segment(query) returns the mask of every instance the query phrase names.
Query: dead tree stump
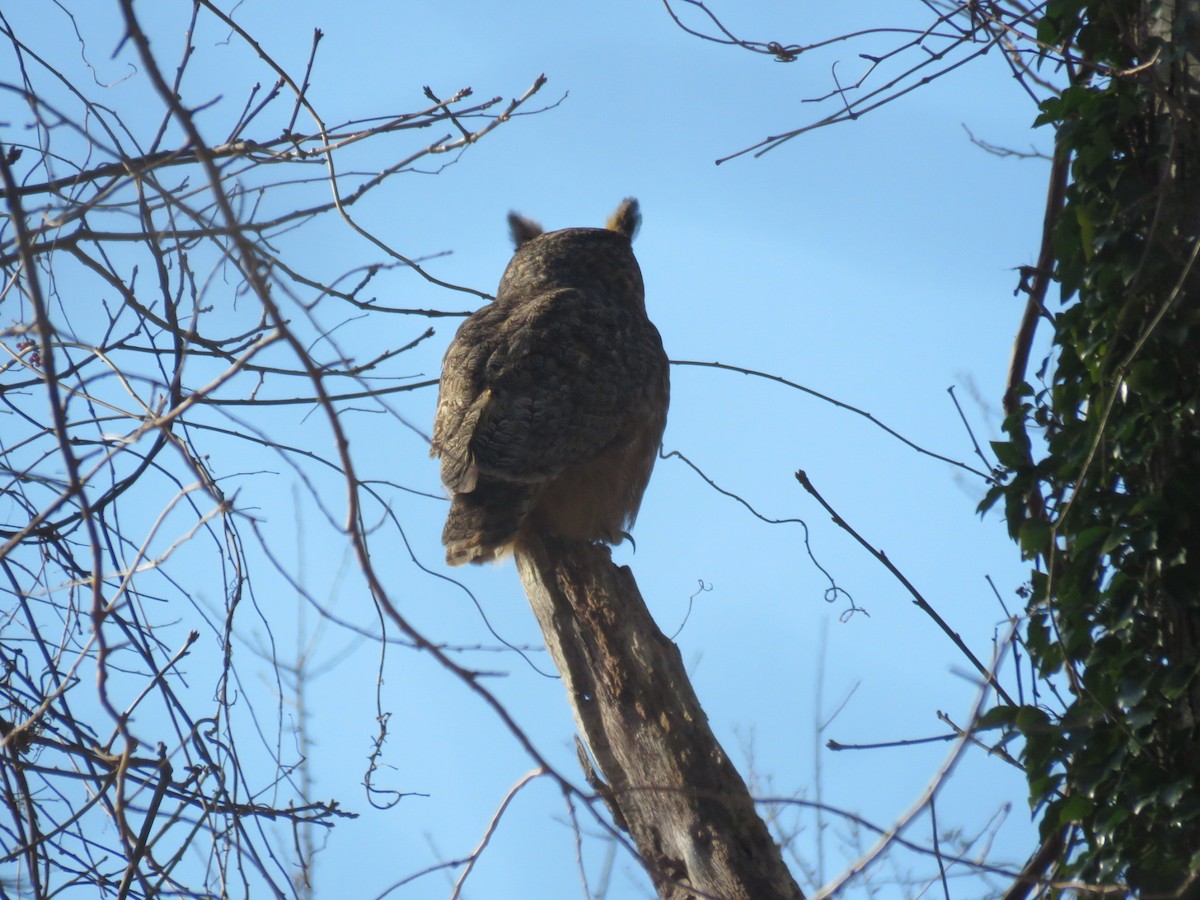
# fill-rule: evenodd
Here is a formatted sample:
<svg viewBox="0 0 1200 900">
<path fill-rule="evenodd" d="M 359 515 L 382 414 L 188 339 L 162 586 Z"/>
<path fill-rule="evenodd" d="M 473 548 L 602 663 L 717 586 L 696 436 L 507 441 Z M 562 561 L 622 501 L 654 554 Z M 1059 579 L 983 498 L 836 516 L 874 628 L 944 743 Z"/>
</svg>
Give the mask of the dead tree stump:
<svg viewBox="0 0 1200 900">
<path fill-rule="evenodd" d="M 604 791 L 617 824 L 629 832 L 661 898 L 723 898 L 727 900 L 803 900 L 803 895 L 784 862 L 743 781 L 714 736 L 688 678 L 678 648 L 656 627 L 629 569 L 613 565 L 608 547 L 532 536 L 517 546 L 516 564 L 551 655 L 563 679 L 576 720 L 607 787 Z"/>
</svg>

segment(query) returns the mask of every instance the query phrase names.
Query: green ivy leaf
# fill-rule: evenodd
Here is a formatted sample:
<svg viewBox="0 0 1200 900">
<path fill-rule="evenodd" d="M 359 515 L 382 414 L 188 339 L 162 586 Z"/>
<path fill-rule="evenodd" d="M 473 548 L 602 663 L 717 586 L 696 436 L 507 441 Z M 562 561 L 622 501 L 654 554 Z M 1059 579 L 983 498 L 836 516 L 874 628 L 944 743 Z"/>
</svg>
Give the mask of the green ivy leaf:
<svg viewBox="0 0 1200 900">
<path fill-rule="evenodd" d="M 1197 674 L 1197 665 L 1180 665 L 1171 670 L 1163 680 L 1161 688 L 1161 692 L 1165 699 L 1172 700 L 1178 699 L 1187 689 Z"/>
<path fill-rule="evenodd" d="M 1036 706 L 1028 705 L 1023 705 L 1016 708 L 1014 722 L 1019 729 L 1025 734 L 1044 732 L 1049 724 L 1049 718 L 1045 711 Z"/>
<path fill-rule="evenodd" d="M 1079 226 L 1079 245 L 1088 263 L 1092 260 L 1095 251 L 1094 242 L 1094 236 L 1095 226 L 1089 213 L 1083 205 L 1075 205 L 1074 210 L 1076 219 Z"/>
<path fill-rule="evenodd" d="M 1128 528 L 1117 527 L 1112 529 L 1108 537 L 1101 546 L 1100 551 L 1101 554 L 1107 554 L 1116 548 L 1123 545 L 1128 541 L 1129 537 Z"/>
<path fill-rule="evenodd" d="M 1082 794 L 1074 793 L 1067 798 L 1061 805 L 1058 811 L 1059 822 L 1063 825 L 1082 822 L 1090 816 L 1094 810 L 1094 803 L 1088 798 Z"/>
<path fill-rule="evenodd" d="M 1018 711 L 1018 707 L 1006 705 L 1000 705 L 990 709 L 977 719 L 974 730 L 981 731 L 1004 726 L 1011 726 L 1015 723 Z"/>
<path fill-rule="evenodd" d="M 1152 400 L 1161 401 L 1172 395 L 1176 387 L 1176 380 L 1158 360 L 1144 359 L 1133 364 L 1125 380 L 1131 389 L 1142 394 Z"/>
<path fill-rule="evenodd" d="M 991 441 L 991 447 L 1001 465 L 1011 469 L 1016 469 L 1028 463 L 1028 455 L 1024 450 L 1010 441 Z"/>
<path fill-rule="evenodd" d="M 1092 548 L 1100 541 L 1109 535 L 1111 529 L 1105 525 L 1095 525 L 1083 529 L 1074 539 L 1071 549 L 1078 554 L 1083 554 Z"/>
<path fill-rule="evenodd" d="M 1027 519 L 1022 522 L 1019 530 L 1018 541 L 1023 550 L 1031 554 L 1036 554 L 1045 552 L 1052 538 L 1052 531 L 1049 523 L 1039 519 Z"/>
</svg>

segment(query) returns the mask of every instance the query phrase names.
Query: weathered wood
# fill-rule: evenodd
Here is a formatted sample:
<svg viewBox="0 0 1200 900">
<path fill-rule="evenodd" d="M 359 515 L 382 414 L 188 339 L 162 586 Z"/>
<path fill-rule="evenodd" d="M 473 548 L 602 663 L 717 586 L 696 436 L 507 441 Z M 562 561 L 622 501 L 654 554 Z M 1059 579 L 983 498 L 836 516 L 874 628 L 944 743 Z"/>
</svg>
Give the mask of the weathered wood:
<svg viewBox="0 0 1200 900">
<path fill-rule="evenodd" d="M 578 725 L 608 787 L 610 808 L 632 837 L 661 898 L 717 898 L 732 900 L 802 900 L 803 896 L 756 809 L 745 784 L 712 733 L 687 676 L 678 647 L 661 633 L 648 611 L 629 568 L 614 565 L 606 546 L 529 537 L 516 547 L 517 567 L 550 652 L 561 675 Z"/>
</svg>

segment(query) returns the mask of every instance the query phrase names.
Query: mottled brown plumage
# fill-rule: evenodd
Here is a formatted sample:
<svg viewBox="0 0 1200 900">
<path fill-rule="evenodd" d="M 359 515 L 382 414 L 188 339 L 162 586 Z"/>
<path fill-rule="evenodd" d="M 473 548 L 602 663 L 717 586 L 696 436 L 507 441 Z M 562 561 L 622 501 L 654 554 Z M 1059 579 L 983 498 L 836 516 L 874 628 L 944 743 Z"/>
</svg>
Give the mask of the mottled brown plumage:
<svg viewBox="0 0 1200 900">
<path fill-rule="evenodd" d="M 657 330 L 646 316 L 643 280 L 630 243 L 641 220 L 636 200 L 626 199 L 610 219 L 607 228 L 573 228 L 547 233 L 532 221 L 510 213 L 509 220 L 517 250 L 502 277 L 495 301 L 472 314 L 460 327 L 444 357 L 431 454 L 441 457 L 441 474 L 453 502 L 442 534 L 450 565 L 491 560 L 506 552 L 528 529 L 541 529 L 564 538 L 618 543 L 633 524 L 661 442 L 669 399 L 668 363 Z"/>
</svg>

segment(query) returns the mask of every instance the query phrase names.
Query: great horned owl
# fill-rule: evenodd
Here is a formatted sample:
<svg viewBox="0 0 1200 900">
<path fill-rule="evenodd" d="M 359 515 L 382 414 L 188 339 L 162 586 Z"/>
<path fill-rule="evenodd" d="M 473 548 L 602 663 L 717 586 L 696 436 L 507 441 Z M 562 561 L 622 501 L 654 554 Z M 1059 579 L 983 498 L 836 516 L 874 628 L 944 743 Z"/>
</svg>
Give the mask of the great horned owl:
<svg viewBox="0 0 1200 900">
<path fill-rule="evenodd" d="M 568 539 L 618 543 L 633 524 L 662 439 L 669 401 L 668 363 L 658 332 L 646 315 L 641 271 L 632 251 L 632 238 L 641 221 L 636 199 L 625 199 L 603 228 L 569 228 L 544 234 L 539 224 L 512 213 L 508 219 L 517 250 L 502 277 L 495 300 L 468 317 L 457 332 L 443 360 L 431 455 L 441 457 L 441 476 L 453 499 L 442 537 L 449 565 L 496 559 L 533 528 Z"/>
</svg>

